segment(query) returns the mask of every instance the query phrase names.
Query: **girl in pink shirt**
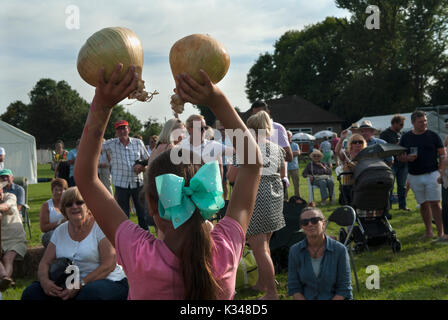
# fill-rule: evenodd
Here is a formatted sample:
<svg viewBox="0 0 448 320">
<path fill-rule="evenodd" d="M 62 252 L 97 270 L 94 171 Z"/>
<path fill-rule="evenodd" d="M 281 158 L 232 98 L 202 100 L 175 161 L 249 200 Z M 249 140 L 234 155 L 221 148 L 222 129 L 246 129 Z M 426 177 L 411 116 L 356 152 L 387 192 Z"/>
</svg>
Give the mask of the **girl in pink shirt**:
<svg viewBox="0 0 448 320">
<path fill-rule="evenodd" d="M 104 77 L 104 68 L 99 71 L 98 84 L 85 126 L 78 152 L 74 175 L 78 188 L 100 227 L 116 249 L 118 263 L 123 266 L 129 281 L 129 299 L 233 299 L 236 273 L 245 241 L 244 237 L 252 214 L 260 180 L 261 154 L 255 141 L 238 115 L 225 96 L 202 70 L 204 84 L 200 85 L 186 74 L 176 76 L 176 91 L 184 101 L 197 105 L 207 105 L 227 129 L 239 129 L 247 137 L 242 145 L 235 146 L 239 159 L 246 159 L 238 174 L 225 217 L 211 231 L 206 219 L 223 207 L 222 190 L 221 179 L 216 163 L 210 163 L 203 166 L 186 163 L 174 164 L 172 151 L 165 151 L 153 161 L 145 174 L 145 197 L 156 224 L 163 235 L 163 239 L 158 239 L 128 220 L 115 200 L 98 178 L 96 165 L 100 154 L 103 135 L 113 107 L 137 88 L 138 77 L 135 73 L 135 68 L 131 67 L 123 81 L 117 81 L 123 65 L 119 64 L 106 84 Z M 174 149 L 187 156 L 191 160 L 192 154 L 187 150 Z M 249 157 L 249 151 L 254 152 L 255 157 Z"/>
</svg>

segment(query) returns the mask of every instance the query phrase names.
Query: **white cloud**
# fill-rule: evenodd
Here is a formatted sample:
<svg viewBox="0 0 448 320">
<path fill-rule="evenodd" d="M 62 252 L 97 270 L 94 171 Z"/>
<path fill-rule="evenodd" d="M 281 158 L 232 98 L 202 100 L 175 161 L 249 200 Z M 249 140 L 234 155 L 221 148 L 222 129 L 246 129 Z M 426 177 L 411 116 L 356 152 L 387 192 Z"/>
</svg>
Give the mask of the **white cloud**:
<svg viewBox="0 0 448 320">
<path fill-rule="evenodd" d="M 171 117 L 169 102 L 174 84 L 169 66 L 168 55 L 170 48 L 175 41 L 189 34 L 196 33 L 208 33 L 224 44 L 231 57 L 231 65 L 228 73 L 219 85 L 233 104 L 245 110 L 250 106 L 245 93 L 246 74 L 261 52 L 272 51 L 275 42 L 286 30 L 302 28 L 306 25 L 324 20 L 327 15 L 348 16 L 347 12 L 336 8 L 333 0 L 323 0 L 237 1 L 231 0 L 151 1 L 138 0 L 116 1 L 97 0 L 69 1 L 64 0 L 30 1 L 13 1 L 1 4 L 0 13 L 0 40 L 2 44 L 0 55 L 0 115 L 12 101 L 19 100 L 29 103 L 28 94 L 39 78 L 51 78 L 58 81 L 65 80 L 88 101 L 92 100 L 94 88 L 85 83 L 78 75 L 76 65 L 78 51 L 89 36 L 100 29 L 109 26 L 124 26 L 133 30 L 142 41 L 145 53 L 145 62 L 143 76 L 149 90 L 157 89 L 160 93 L 149 103 L 137 102 L 126 108 L 144 122 L 149 116 L 162 119 Z M 67 5 L 77 5 L 80 10 L 80 30 L 69 30 L 64 26 L 68 16 L 65 12 Z M 182 119 L 197 111 L 192 106 L 187 106 Z"/>
</svg>

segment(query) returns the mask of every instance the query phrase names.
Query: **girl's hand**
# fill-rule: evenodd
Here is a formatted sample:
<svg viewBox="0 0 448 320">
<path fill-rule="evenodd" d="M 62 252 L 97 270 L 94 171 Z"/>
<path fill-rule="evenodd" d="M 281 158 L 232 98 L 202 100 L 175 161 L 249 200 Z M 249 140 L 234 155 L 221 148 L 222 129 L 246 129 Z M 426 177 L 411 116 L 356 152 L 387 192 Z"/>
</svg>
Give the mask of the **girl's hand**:
<svg viewBox="0 0 448 320">
<path fill-rule="evenodd" d="M 109 81 L 106 84 L 104 77 L 104 68 L 100 68 L 98 75 L 98 84 L 95 91 L 95 95 L 93 100 L 96 106 L 97 105 L 106 107 L 111 108 L 127 97 L 132 92 L 137 89 L 138 81 L 138 76 L 135 72 L 135 66 L 131 66 L 128 71 L 125 77 L 119 82 L 118 81 L 121 70 L 123 66 L 120 62 L 116 67 L 113 72 Z"/>
<path fill-rule="evenodd" d="M 176 75 L 176 88 L 175 92 L 186 102 L 189 102 L 196 105 L 204 105 L 210 108 L 214 108 L 214 98 L 218 95 L 222 94 L 218 87 L 212 83 L 209 77 L 205 71 L 199 70 L 204 80 L 204 84 L 202 85 L 198 84 L 195 80 L 185 73 L 181 75 Z"/>
</svg>

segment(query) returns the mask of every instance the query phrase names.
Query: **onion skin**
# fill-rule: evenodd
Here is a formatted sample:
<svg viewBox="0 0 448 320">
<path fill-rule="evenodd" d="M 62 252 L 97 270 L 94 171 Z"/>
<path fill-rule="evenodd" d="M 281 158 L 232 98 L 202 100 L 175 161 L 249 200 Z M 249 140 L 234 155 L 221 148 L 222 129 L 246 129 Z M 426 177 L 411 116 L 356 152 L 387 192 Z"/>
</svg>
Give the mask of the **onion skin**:
<svg viewBox="0 0 448 320">
<path fill-rule="evenodd" d="M 230 65 L 230 57 L 223 45 L 209 35 L 205 34 L 192 34 L 177 41 L 172 47 L 170 51 L 169 59 L 172 73 L 175 78 L 177 74 L 188 73 L 194 80 L 200 84 L 205 84 L 199 69 L 203 69 L 208 75 L 213 83 L 218 83 L 226 74 Z"/>
<path fill-rule="evenodd" d="M 79 51 L 77 62 L 77 68 L 81 78 L 89 84 L 95 87 L 98 85 L 98 70 L 102 67 L 104 67 L 105 82 L 109 81 L 111 75 L 118 63 L 124 64 L 117 82 L 122 80 L 128 72 L 130 66 L 134 65 L 139 78 L 138 89 L 129 95 L 129 99 L 137 99 L 140 101 L 146 101 L 152 98 L 144 89 L 144 82 L 141 78 L 144 58 L 143 50 L 141 42 L 137 36 L 132 30 L 121 27 L 109 27 L 98 31 L 88 38 L 86 42 Z"/>
</svg>

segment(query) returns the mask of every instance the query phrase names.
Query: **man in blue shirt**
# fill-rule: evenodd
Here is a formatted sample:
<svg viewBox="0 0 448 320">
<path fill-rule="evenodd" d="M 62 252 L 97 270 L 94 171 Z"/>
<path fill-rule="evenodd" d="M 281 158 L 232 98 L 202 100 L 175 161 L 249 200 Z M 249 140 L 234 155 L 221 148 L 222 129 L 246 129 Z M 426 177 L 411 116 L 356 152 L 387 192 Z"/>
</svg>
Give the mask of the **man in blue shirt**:
<svg viewBox="0 0 448 320">
<path fill-rule="evenodd" d="M 301 153 L 299 145 L 296 143 L 292 142 L 292 133 L 291 131 L 287 131 L 288 138 L 292 152 L 293 156 L 293 160 L 287 163 L 288 168 L 288 176 L 292 178 L 294 189 L 294 195 L 298 197 L 300 197 L 299 175 L 299 166 L 298 157 Z"/>
<path fill-rule="evenodd" d="M 9 169 L 2 169 L 4 170 L 0 170 L 0 181 L 6 181 L 7 185 L 3 188 L 3 192 L 11 193 L 15 195 L 16 195 L 17 201 L 17 207 L 20 213 L 21 208 L 25 205 L 25 192 L 23 188 L 13 182 L 14 179 L 12 171 Z"/>
<path fill-rule="evenodd" d="M 69 180 L 68 183 L 69 187 L 77 186 L 76 185 L 74 178 L 74 167 L 77 153 L 77 149 L 79 145 L 80 141 L 80 139 L 79 138 L 76 142 L 76 147 L 69 152 L 67 156 L 67 162 L 70 166 Z"/>
</svg>

